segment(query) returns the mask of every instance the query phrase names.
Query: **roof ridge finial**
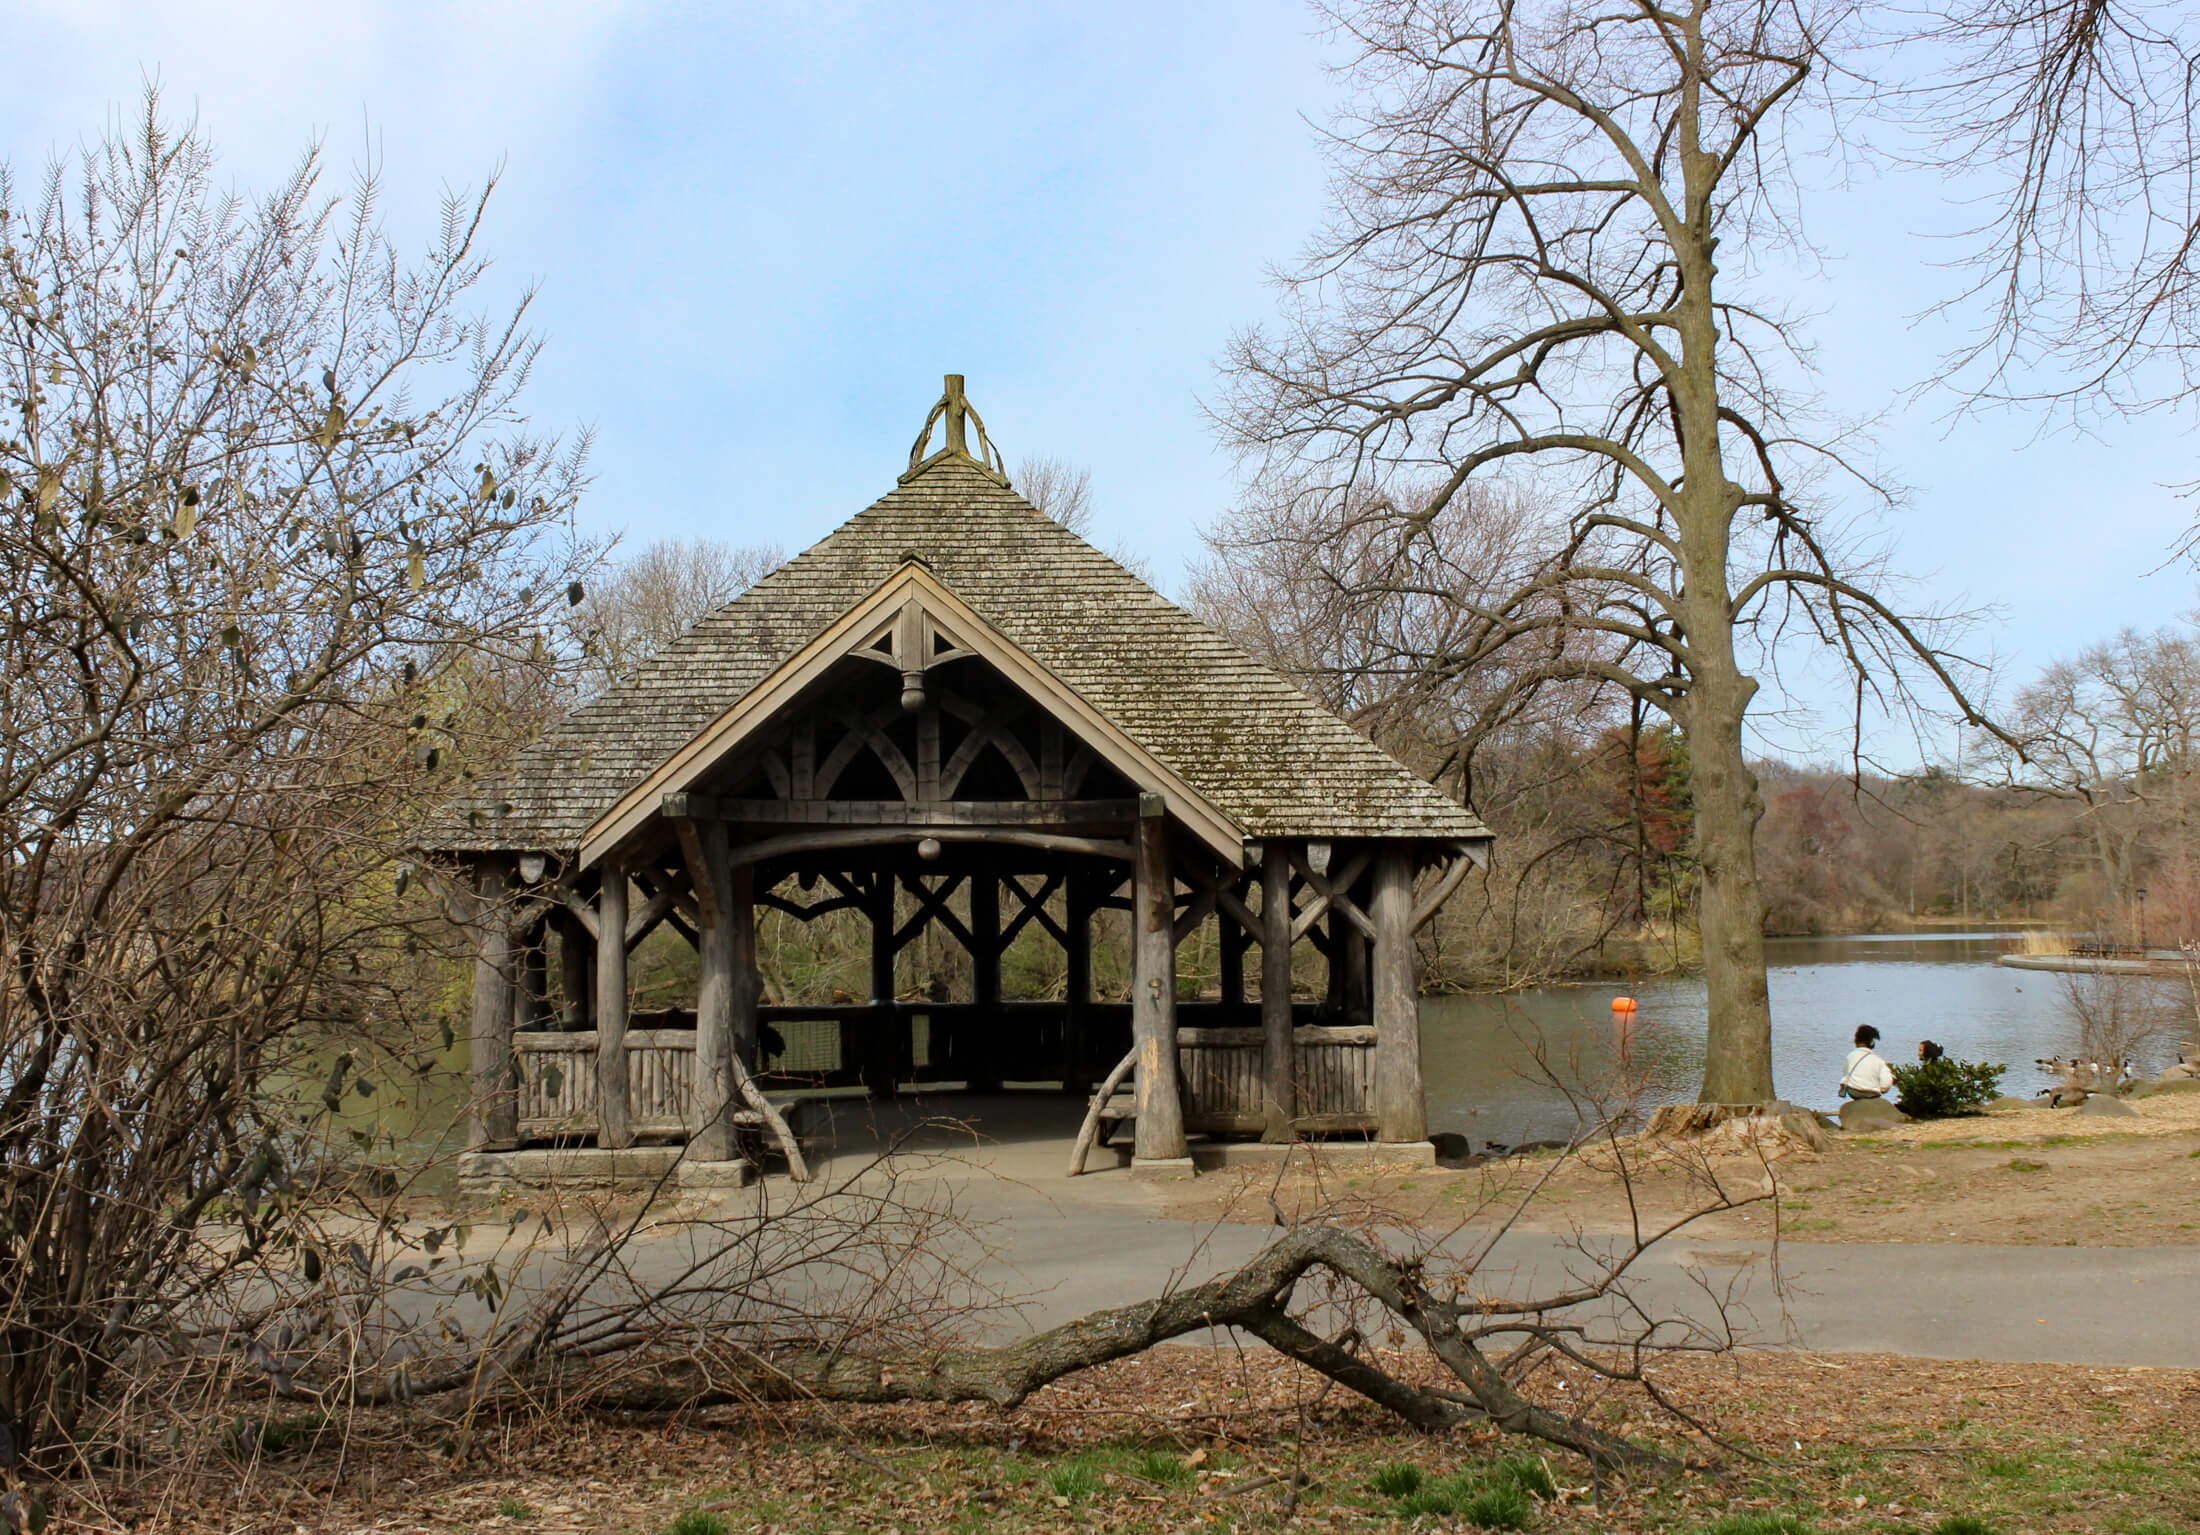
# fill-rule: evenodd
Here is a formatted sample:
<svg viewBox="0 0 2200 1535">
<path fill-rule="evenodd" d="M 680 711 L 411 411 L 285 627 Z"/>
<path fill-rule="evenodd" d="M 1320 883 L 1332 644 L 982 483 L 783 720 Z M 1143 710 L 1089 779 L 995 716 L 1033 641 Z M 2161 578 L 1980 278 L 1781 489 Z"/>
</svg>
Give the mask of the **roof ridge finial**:
<svg viewBox="0 0 2200 1535">
<path fill-rule="evenodd" d="M 908 470 L 900 478 L 904 484 L 933 464 L 950 457 L 958 457 L 978 466 L 1005 486 L 1008 481 L 1000 455 L 986 432 L 982 419 L 967 401 L 964 374 L 945 374 L 943 397 L 933 406 L 911 450 Z M 945 419 L 944 446 L 927 456 L 926 451 L 933 429 Z M 978 450 L 974 455 L 969 447 L 969 430 L 975 428 Z"/>
</svg>

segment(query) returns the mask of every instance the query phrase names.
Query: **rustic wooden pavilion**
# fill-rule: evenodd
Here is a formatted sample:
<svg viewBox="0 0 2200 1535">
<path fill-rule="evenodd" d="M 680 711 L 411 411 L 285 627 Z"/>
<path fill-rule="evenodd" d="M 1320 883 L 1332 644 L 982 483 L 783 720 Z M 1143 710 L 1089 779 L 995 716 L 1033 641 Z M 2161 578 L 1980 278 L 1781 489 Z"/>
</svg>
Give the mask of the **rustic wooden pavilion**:
<svg viewBox="0 0 2200 1535">
<path fill-rule="evenodd" d="M 731 1161 L 753 1133 L 777 1134 L 798 1172 L 802 1159 L 765 1090 L 1050 1084 L 1081 1097 L 1103 1078 L 1126 1087 L 1136 1164 L 1185 1165 L 1188 1134 L 1425 1142 L 1414 936 L 1490 844 L 1483 824 L 1272 671 L 1017 495 L 957 377 L 949 377 L 894 491 L 691 629 L 624 683 L 577 710 L 443 820 L 434 851 L 467 867 L 476 896 L 471 1149 L 685 1140 L 689 1161 Z M 759 906 L 809 919 L 834 910 L 863 913 L 871 934 L 871 995 L 831 1006 L 763 1006 L 756 957 Z M 693 1012 L 658 1020 L 631 1010 L 627 956 L 660 923 L 696 945 L 700 976 Z M 947 933 L 970 957 L 970 996 L 896 996 L 895 957 L 929 928 Z M 1061 947 L 1067 986 L 1056 1001 L 1003 1000 L 1001 955 L 1033 926 Z M 1094 916 L 1128 911 L 1130 1000 L 1103 1004 L 1092 994 Z M 1219 928 L 1220 997 L 1179 999 L 1177 947 L 1209 921 Z M 1294 1004 L 1290 953 L 1304 939 L 1327 957 L 1327 996 Z M 546 976 L 553 933 L 563 1007 L 553 1015 Z M 1258 999 L 1247 1000 L 1247 954 L 1258 949 Z"/>
</svg>

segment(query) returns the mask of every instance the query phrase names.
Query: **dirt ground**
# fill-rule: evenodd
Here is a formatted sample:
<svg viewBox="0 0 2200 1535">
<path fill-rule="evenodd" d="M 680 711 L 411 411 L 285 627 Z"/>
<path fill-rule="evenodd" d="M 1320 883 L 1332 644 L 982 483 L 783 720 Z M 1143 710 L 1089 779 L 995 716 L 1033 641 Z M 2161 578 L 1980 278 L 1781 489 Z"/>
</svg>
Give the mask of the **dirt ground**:
<svg viewBox="0 0 2200 1535">
<path fill-rule="evenodd" d="M 646 1419 L 583 1412 L 481 1425 L 475 1455 L 450 1457 L 448 1428 L 427 1414 L 369 1413 L 247 1453 L 215 1424 L 186 1436 L 180 1456 L 45 1489 L 59 1531 L 171 1532 L 175 1535 L 581 1535 L 791 1535 L 795 1532 L 894 1532 L 1467 1530 L 1475 1524 L 1443 1514 L 1441 1500 L 1523 1468 L 1538 1484 L 1524 1527 L 1543 1532 L 1840 1534 L 1951 1529 L 2163 1535 L 2200 1526 L 2200 1376 L 2192 1372 L 2017 1367 L 1794 1353 L 1670 1359 L 1657 1372 L 1661 1392 L 1705 1421 L 1732 1450 L 1693 1436 L 1642 1393 L 1570 1366 L 1531 1377 L 1536 1394 L 1687 1459 L 1688 1471 L 1593 1479 L 1585 1463 L 1485 1429 L 1430 1440 L 1269 1354 L 1171 1347 L 1050 1386 L 1014 1412 L 978 1406 L 738 1411 Z"/>
<path fill-rule="evenodd" d="M 1381 1175 L 1295 1167 L 1285 1175 L 1252 1170 L 1201 1178 L 1174 1195 L 1169 1212 L 1181 1218 L 1269 1223 L 1279 1207 L 1289 1216 L 1353 1206 L 1423 1226 L 1486 1218 L 1536 1190 L 1521 1223 L 1528 1229 L 1618 1230 L 1634 1205 L 1657 1217 L 1700 1204 L 1711 1176 L 1738 1196 L 1766 1193 L 1768 1171 L 1777 1182 L 1779 1230 L 1796 1241 L 2108 1247 L 2200 1245 L 2200 1094 L 2140 1100 L 2132 1118 L 2096 1118 L 2067 1111 L 2028 1109 L 1895 1128 L 1871 1135 L 1838 1135 L 1829 1153 L 1791 1150 L 1767 1164 L 1748 1154 L 1713 1158 L 1627 1152 L 1627 1188 L 1610 1153 L 1594 1149 L 1578 1159 L 1538 1153 L 1459 1170 L 1427 1169 Z M 1766 1236 L 1771 1229 L 1772 1201 L 1711 1217 L 1692 1230 L 1703 1237 Z"/>
</svg>

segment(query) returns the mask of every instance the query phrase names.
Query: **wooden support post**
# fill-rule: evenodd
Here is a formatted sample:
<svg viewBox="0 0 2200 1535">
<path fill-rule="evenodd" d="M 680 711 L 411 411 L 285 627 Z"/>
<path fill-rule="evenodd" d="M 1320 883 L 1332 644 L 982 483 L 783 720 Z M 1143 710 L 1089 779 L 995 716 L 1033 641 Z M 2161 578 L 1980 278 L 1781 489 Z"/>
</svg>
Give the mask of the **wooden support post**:
<svg viewBox="0 0 2200 1535">
<path fill-rule="evenodd" d="M 1346 971 L 1345 940 L 1351 926 L 1340 912 L 1332 908 L 1326 922 L 1326 944 L 1322 950 L 1325 962 L 1325 987 L 1323 1012 L 1341 1021 L 1347 1007 L 1348 985 Z"/>
<path fill-rule="evenodd" d="M 898 876 L 887 869 L 874 875 L 867 902 L 871 928 L 870 955 L 870 1029 L 863 1056 L 863 1084 L 872 1097 L 892 1098 L 897 1090 L 902 1057 L 900 1035 L 904 1026 L 896 1008 L 895 960 L 896 952 L 894 941 Z"/>
<path fill-rule="evenodd" d="M 705 924 L 698 929 L 699 978 L 688 1156 L 701 1162 L 721 1162 L 734 1159 L 733 1119 L 735 1086 L 732 1071 L 736 1022 L 739 953 L 729 910 L 733 893 L 726 823 L 713 819 L 696 825 L 696 851 L 700 856 L 691 870 Z"/>
<path fill-rule="evenodd" d="M 589 952 L 591 946 L 587 934 L 577 919 L 561 912 L 556 921 L 559 943 L 561 1004 L 560 1027 L 567 1032 L 579 1032 L 589 1028 L 593 1001 L 589 980 Z"/>
<path fill-rule="evenodd" d="M 1000 874 L 989 860 L 982 860 L 970 878 L 971 948 L 975 1018 L 957 1043 L 968 1091 L 994 1094 L 1001 1089 L 999 1040 L 1001 1035 L 1001 948 Z"/>
<path fill-rule="evenodd" d="M 1096 899 L 1091 875 L 1074 869 L 1067 878 L 1064 927 L 1065 993 L 1064 1047 L 1066 1056 L 1064 1094 L 1083 1095 L 1090 1089 L 1088 1032 L 1092 987 L 1091 956 L 1092 923 Z"/>
<path fill-rule="evenodd" d="M 522 932 L 518 941 L 513 1026 L 516 1031 L 535 1032 L 547 1028 L 551 1018 L 547 980 L 547 917 L 536 917 Z"/>
<path fill-rule="evenodd" d="M 1427 1139 L 1426 1113 L 1421 1070 L 1415 943 L 1413 933 L 1413 857 L 1409 846 L 1385 846 L 1375 862 L 1371 917 L 1376 930 L 1372 970 L 1373 1023 L 1376 1030 L 1375 1091 L 1378 1141 L 1386 1143 L 1420 1142 Z"/>
<path fill-rule="evenodd" d="M 1137 1112 L 1134 1159 L 1140 1162 L 1188 1162 L 1180 1092 L 1177 1044 L 1173 873 L 1164 803 L 1160 795 L 1142 794 L 1135 849 L 1132 930 L 1132 1020 L 1137 1063 Z"/>
<path fill-rule="evenodd" d="M 733 1054 L 752 1077 L 760 1073 L 762 976 L 757 962 L 757 933 L 754 896 L 754 865 L 745 863 L 730 867 L 722 907 L 729 928 L 734 980 L 734 1006 L 729 1037 Z"/>
<path fill-rule="evenodd" d="M 517 1097 L 512 1075 L 512 1025 L 515 1011 L 516 959 L 510 914 L 506 906 L 511 887 L 510 869 L 502 860 L 483 859 L 477 868 L 474 913 L 476 955 L 470 1037 L 469 1149 L 484 1151 L 512 1150 L 517 1147 Z"/>
<path fill-rule="evenodd" d="M 598 907 L 595 1009 L 597 1042 L 596 1071 L 599 1147 L 619 1150 L 632 1144 L 629 1074 L 625 1041 L 629 1022 L 630 1001 L 627 970 L 628 878 L 624 863 L 615 857 L 604 861 Z"/>
<path fill-rule="evenodd" d="M 1242 1008 L 1246 1000 L 1245 973 L 1245 957 L 1254 937 L 1232 915 L 1218 909 L 1219 955 L 1219 999 L 1225 1008 L 1224 1023 L 1233 1024 L 1239 1021 L 1236 1010 Z"/>
<path fill-rule="evenodd" d="M 1341 925 L 1340 939 L 1343 974 L 1342 1003 L 1345 1020 L 1350 1025 L 1367 1026 L 1372 1020 L 1370 989 L 1369 949 L 1367 939 L 1351 923 Z"/>
<path fill-rule="evenodd" d="M 1285 1144 L 1294 1138 L 1296 1060 L 1292 1000 L 1292 944 L 1291 867 L 1288 847 L 1273 838 L 1264 845 L 1262 865 L 1262 931 L 1261 1010 L 1264 1096 L 1263 1142 Z"/>
</svg>

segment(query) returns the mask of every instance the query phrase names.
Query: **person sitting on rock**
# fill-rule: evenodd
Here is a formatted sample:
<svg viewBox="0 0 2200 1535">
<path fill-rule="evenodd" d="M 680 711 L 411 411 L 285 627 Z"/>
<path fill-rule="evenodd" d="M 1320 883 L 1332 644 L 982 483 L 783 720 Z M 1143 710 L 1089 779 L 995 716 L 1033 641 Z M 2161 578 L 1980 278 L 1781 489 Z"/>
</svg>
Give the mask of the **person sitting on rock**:
<svg viewBox="0 0 2200 1535">
<path fill-rule="evenodd" d="M 1875 1047 L 1880 1037 L 1877 1029 L 1869 1024 L 1858 1027 L 1854 1036 L 1855 1047 L 1848 1056 L 1838 1096 L 1857 1100 L 1880 1099 L 1896 1085 L 1891 1068 L 1876 1052 Z"/>
<path fill-rule="evenodd" d="M 1922 1064 L 1943 1058 L 1945 1053 L 1942 1046 L 1930 1040 L 1921 1040 L 1917 1048 L 1918 1059 Z"/>
</svg>

